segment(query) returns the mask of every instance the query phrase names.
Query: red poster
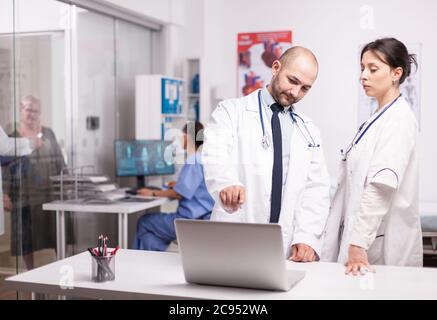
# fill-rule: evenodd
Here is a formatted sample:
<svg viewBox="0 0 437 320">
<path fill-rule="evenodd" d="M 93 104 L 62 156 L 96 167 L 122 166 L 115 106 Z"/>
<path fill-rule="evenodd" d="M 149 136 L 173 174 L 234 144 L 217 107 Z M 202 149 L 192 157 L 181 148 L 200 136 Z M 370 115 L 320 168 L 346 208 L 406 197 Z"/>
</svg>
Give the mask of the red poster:
<svg viewBox="0 0 437 320">
<path fill-rule="evenodd" d="M 269 83 L 271 78 L 271 67 L 274 61 L 278 59 L 284 51 L 291 47 L 292 41 L 292 31 L 279 31 L 277 32 L 243 33 L 238 34 L 238 95 L 243 96 L 247 95 L 259 88 L 263 87 Z"/>
</svg>

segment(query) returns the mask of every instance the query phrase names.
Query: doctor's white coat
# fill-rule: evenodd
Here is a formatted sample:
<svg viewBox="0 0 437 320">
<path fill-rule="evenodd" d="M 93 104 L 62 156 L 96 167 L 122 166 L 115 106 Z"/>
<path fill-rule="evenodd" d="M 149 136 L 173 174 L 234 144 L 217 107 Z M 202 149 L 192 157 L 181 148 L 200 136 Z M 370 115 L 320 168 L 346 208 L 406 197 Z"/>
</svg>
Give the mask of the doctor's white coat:
<svg viewBox="0 0 437 320">
<path fill-rule="evenodd" d="M 348 250 L 352 233 L 360 215 L 366 214 L 371 217 L 372 225 L 360 229 L 365 230 L 367 234 L 374 234 L 373 241 L 367 251 L 369 264 L 380 264 L 404 266 L 421 266 L 423 262 L 422 235 L 418 205 L 418 156 L 416 148 L 417 132 L 417 123 L 414 115 L 404 98 L 400 97 L 368 130 L 358 144 L 354 146 L 348 156 L 346 161 L 341 161 L 339 173 L 338 188 L 334 196 L 324 237 L 324 246 L 322 252 L 322 260 L 331 261 L 346 262 L 348 258 Z M 392 190 L 388 211 L 383 214 L 374 212 L 363 212 L 361 200 L 367 184 L 381 185 Z M 366 122 L 369 123 L 379 114 L 375 114 Z"/>
<path fill-rule="evenodd" d="M 266 150 L 262 145 L 262 129 L 259 114 L 258 91 L 242 98 L 227 100 L 220 103 L 213 113 L 204 133 L 205 138 L 202 157 L 207 187 L 215 202 L 211 220 L 259 223 L 268 223 L 270 216 L 270 202 L 273 161 L 272 133 L 270 122 L 264 115 L 264 123 L 270 146 Z M 292 128 L 291 151 L 287 178 L 283 193 L 279 223 L 282 227 L 285 254 L 289 255 L 292 243 L 304 243 L 311 246 L 320 257 L 321 238 L 329 211 L 329 178 L 324 158 L 322 147 L 309 147 L 308 136 L 306 139 L 289 118 Z M 219 196 L 220 191 L 231 185 L 244 185 L 246 192 L 246 200 L 241 209 L 234 213 L 229 213 L 224 210 Z M 309 119 L 301 115 L 316 143 L 321 144 L 319 131 Z M 306 134 L 303 124 L 299 123 L 301 130 Z"/>
</svg>

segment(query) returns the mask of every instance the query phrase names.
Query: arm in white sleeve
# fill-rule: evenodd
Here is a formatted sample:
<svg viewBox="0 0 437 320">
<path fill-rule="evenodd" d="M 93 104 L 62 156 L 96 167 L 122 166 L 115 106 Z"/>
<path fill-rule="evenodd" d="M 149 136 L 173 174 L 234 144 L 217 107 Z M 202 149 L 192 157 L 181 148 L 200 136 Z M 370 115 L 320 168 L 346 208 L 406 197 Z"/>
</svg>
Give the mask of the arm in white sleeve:
<svg viewBox="0 0 437 320">
<path fill-rule="evenodd" d="M 408 113 L 400 113 L 398 117 L 393 117 L 390 121 L 386 123 L 381 131 L 378 135 L 378 140 L 376 144 L 373 157 L 370 164 L 364 189 L 360 204 L 360 208 L 355 225 L 352 230 L 350 243 L 368 250 L 378 234 L 376 234 L 384 216 L 386 215 L 390 208 L 392 197 L 402 180 L 411 156 L 416 144 L 417 134 L 417 125 L 413 116 Z"/>
<path fill-rule="evenodd" d="M 368 250 L 378 235 L 376 234 L 384 216 L 386 215 L 390 207 L 393 193 L 396 189 L 391 186 L 391 184 L 373 183 L 374 182 L 366 184 L 361 201 L 359 213 L 352 232 L 350 242 L 351 245 L 355 245 Z M 396 177 L 392 171 L 383 170 L 387 172 L 381 172 L 382 175 L 393 175 L 393 181 Z"/>
<path fill-rule="evenodd" d="M 303 243 L 310 246 L 316 253 L 319 257 L 321 256 L 322 236 L 327 220 L 329 212 L 330 200 L 329 194 L 330 184 L 329 176 L 325 161 L 322 146 L 313 150 L 313 156 L 311 160 L 310 169 L 307 179 L 304 192 L 301 203 L 296 210 L 295 217 L 295 229 L 293 237 L 292 245 L 299 243 Z M 318 141 L 321 141 L 318 136 Z M 318 131 L 313 129 L 314 132 Z"/>
<path fill-rule="evenodd" d="M 0 156 L 22 156 L 30 154 L 33 150 L 32 144 L 30 140 L 26 138 L 15 138 L 9 137 L 4 131 L 0 126 Z"/>
<path fill-rule="evenodd" d="M 228 107 L 221 103 L 217 107 L 212 114 L 210 121 L 208 123 L 204 132 L 204 141 L 202 155 L 202 159 L 205 176 L 205 181 L 209 192 L 213 198 L 217 203 L 221 203 L 219 195 L 224 188 L 235 185 L 243 186 L 238 177 L 235 160 L 232 153 L 237 151 L 235 150 L 236 130 L 236 125 L 232 120 L 231 112 Z"/>
</svg>

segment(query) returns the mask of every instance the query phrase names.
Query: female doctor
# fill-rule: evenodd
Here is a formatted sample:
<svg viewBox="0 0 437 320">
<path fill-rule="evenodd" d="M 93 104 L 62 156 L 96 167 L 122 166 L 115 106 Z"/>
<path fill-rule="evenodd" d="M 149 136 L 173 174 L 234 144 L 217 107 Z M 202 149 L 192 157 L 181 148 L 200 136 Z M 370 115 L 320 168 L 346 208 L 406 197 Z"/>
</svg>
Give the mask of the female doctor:
<svg viewBox="0 0 437 320">
<path fill-rule="evenodd" d="M 405 98 L 401 95 L 399 87 L 410 74 L 412 64 L 417 65 L 414 55 L 409 54 L 404 44 L 393 38 L 383 38 L 367 44 L 361 52 L 361 83 L 367 96 L 375 98 L 379 105 L 374 114 L 360 127 L 349 147 L 343 153 L 340 169 L 338 188 L 334 196 L 324 236 L 324 246 L 322 252 L 322 260 L 343 262 L 346 267 L 346 273 L 355 275 L 373 270 L 370 265 L 375 264 L 406 266 L 422 266 L 423 260 L 421 227 L 418 209 L 418 157 L 416 147 L 418 129 L 415 117 Z"/>
<path fill-rule="evenodd" d="M 36 148 L 42 146 L 43 141 L 39 138 L 30 139 L 26 138 L 13 138 L 9 137 L 4 131 L 2 127 L 0 127 L 0 156 L 6 156 L 11 157 L 18 156 L 22 156 L 30 154 Z M 2 172 L 0 169 L 0 235 L 4 234 L 4 209 L 11 210 L 11 204 L 9 198 L 3 197 L 2 178 Z"/>
</svg>

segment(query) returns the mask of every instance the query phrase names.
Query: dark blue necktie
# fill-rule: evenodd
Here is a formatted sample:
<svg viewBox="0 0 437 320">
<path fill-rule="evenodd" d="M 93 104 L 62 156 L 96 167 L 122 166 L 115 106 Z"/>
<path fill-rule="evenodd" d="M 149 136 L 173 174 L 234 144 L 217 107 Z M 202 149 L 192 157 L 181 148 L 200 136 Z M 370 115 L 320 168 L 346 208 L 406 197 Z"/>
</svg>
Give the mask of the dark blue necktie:
<svg viewBox="0 0 437 320">
<path fill-rule="evenodd" d="M 273 113 L 271 120 L 272 134 L 273 138 L 274 160 L 273 164 L 272 177 L 271 202 L 271 206 L 270 223 L 277 223 L 279 219 L 281 207 L 282 191 L 283 178 L 282 157 L 282 138 L 280 122 L 278 114 L 284 110 L 282 106 L 276 103 L 271 105 L 271 109 Z"/>
</svg>

